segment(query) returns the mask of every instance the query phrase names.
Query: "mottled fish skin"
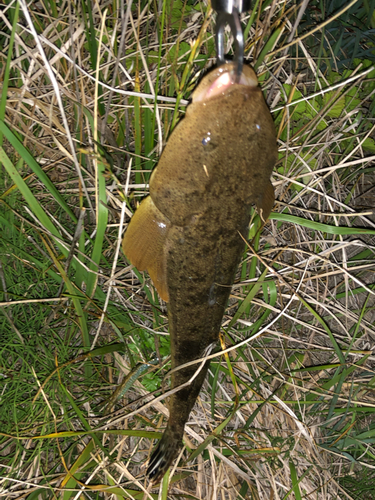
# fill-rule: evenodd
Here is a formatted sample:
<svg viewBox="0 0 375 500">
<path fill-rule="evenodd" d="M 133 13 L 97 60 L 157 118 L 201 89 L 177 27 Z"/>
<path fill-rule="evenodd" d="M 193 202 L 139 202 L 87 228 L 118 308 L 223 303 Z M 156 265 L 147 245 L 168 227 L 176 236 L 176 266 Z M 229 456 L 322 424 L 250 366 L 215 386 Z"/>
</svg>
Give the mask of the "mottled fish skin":
<svg viewBox="0 0 375 500">
<path fill-rule="evenodd" d="M 208 346 L 217 341 L 223 316 L 248 233 L 251 205 L 256 205 L 264 220 L 268 217 L 274 201 L 270 177 L 277 158 L 277 149 L 274 125 L 253 71 L 249 66 L 245 67 L 239 85 L 232 78 L 233 64 L 227 64 L 209 73 L 193 93 L 193 102 L 187 107 L 186 115 L 175 128 L 152 175 L 150 183 L 150 196 L 143 201 L 134 216 L 124 237 L 124 253 L 139 270 L 147 269 L 161 297 L 168 302 L 168 312 L 171 349 L 172 369 L 201 357 Z M 185 423 L 200 391 L 209 366 L 208 361 L 192 383 L 169 398 L 170 417 L 162 438 L 151 457 L 147 473 L 152 482 L 158 482 L 176 457 L 181 446 Z M 175 371 L 171 376 L 172 389 L 186 382 L 194 376 L 199 364 Z"/>
</svg>

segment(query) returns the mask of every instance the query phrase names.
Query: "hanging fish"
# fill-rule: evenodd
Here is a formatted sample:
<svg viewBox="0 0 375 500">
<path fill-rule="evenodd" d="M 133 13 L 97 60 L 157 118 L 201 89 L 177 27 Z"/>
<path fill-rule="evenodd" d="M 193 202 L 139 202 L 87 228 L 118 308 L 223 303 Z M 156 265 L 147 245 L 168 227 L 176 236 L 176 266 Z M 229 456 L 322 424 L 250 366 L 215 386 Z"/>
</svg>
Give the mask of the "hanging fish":
<svg viewBox="0 0 375 500">
<path fill-rule="evenodd" d="M 215 69 L 205 76 L 194 92 L 185 116 L 173 131 L 150 180 L 150 195 L 141 202 L 130 223 L 123 240 L 123 250 L 130 262 L 140 271 L 147 270 L 161 298 L 168 303 L 168 312 L 172 369 L 202 356 L 209 345 L 217 341 L 224 312 L 239 263 L 244 250 L 244 241 L 247 237 L 251 206 L 255 204 L 263 220 L 267 219 L 274 203 L 274 193 L 270 178 L 277 156 L 275 128 L 254 72 L 249 66 L 245 66 L 238 82 L 234 78 L 234 65 L 229 63 Z M 208 361 L 191 384 L 171 396 L 169 400 L 170 417 L 162 438 L 151 457 L 147 473 L 152 482 L 158 482 L 176 457 L 181 447 L 185 424 L 197 398 L 209 366 Z M 173 372 L 171 378 L 172 389 L 186 382 L 193 377 L 199 365 L 195 365 Z"/>
</svg>

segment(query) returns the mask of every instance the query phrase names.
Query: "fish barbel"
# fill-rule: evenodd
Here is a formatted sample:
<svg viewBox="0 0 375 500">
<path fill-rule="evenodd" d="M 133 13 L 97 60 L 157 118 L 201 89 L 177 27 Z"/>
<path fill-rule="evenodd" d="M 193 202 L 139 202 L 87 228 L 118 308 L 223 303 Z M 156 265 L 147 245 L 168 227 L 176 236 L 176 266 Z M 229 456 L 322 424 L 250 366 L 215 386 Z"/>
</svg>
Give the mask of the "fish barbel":
<svg viewBox="0 0 375 500">
<path fill-rule="evenodd" d="M 276 134 L 270 112 L 265 102 L 254 71 L 248 66 L 244 67 L 238 83 L 233 76 L 233 64 L 229 63 L 215 69 L 205 76 L 195 90 L 185 115 L 172 133 L 150 180 L 150 195 L 142 201 L 131 220 L 123 240 L 123 250 L 130 262 L 140 271 L 147 270 L 161 298 L 168 302 L 168 312 L 172 369 L 191 361 L 201 358 L 208 346 L 217 341 L 223 316 L 248 234 L 251 207 L 255 204 L 263 220 L 267 219 L 274 203 L 274 193 L 270 177 L 277 158 Z M 153 482 L 159 482 L 181 448 L 185 424 L 198 396 L 209 366 L 208 361 L 191 383 L 172 395 L 169 400 L 170 415 L 166 429 L 149 462 L 148 475 Z M 187 382 L 195 375 L 198 364 L 171 372 L 172 389 Z"/>
</svg>

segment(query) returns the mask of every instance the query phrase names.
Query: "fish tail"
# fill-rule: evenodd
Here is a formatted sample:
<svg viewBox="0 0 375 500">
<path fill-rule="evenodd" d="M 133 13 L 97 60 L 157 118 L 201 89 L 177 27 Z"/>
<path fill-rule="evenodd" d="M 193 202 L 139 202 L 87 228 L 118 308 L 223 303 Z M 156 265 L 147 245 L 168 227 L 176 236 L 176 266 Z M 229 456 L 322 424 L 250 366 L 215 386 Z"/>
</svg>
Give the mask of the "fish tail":
<svg viewBox="0 0 375 500">
<path fill-rule="evenodd" d="M 160 441 L 151 456 L 147 470 L 147 474 L 150 480 L 154 483 L 160 482 L 169 467 L 176 457 L 182 445 L 182 442 L 184 427 L 171 425 L 168 424 L 164 432 Z"/>
</svg>

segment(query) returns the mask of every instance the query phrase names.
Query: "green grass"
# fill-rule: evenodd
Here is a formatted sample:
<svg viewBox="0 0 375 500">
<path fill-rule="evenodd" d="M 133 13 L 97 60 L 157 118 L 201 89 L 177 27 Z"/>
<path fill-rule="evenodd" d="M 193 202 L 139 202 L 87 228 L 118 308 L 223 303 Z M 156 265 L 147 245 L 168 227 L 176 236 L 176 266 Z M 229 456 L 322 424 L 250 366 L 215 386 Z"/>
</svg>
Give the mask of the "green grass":
<svg viewBox="0 0 375 500">
<path fill-rule="evenodd" d="M 151 490 L 145 478 L 145 463 L 166 422 L 167 405 L 162 392 L 168 389 L 169 350 L 167 313 L 147 275 L 130 267 L 120 248 L 122 234 L 138 202 L 147 194 L 149 176 L 171 131 L 182 115 L 200 72 L 215 62 L 213 15 L 204 3 L 194 1 L 154 2 L 136 1 L 124 12 L 119 12 L 120 4 L 63 3 L 52 0 L 46 3 L 5 2 L 0 14 L 0 254 L 0 470 L 1 498 L 158 498 L 158 489 Z M 247 247 L 223 322 L 221 350 L 213 354 L 209 376 L 186 428 L 185 451 L 161 487 L 161 498 L 317 498 L 372 499 L 375 460 L 374 267 L 375 218 L 374 43 L 375 1 L 342 2 L 312 1 L 308 3 L 261 1 L 243 19 L 246 41 L 245 56 L 256 69 L 275 121 L 279 143 L 279 159 L 273 177 L 277 201 L 269 221 L 259 234 L 259 218 L 255 217 Z"/>
</svg>

